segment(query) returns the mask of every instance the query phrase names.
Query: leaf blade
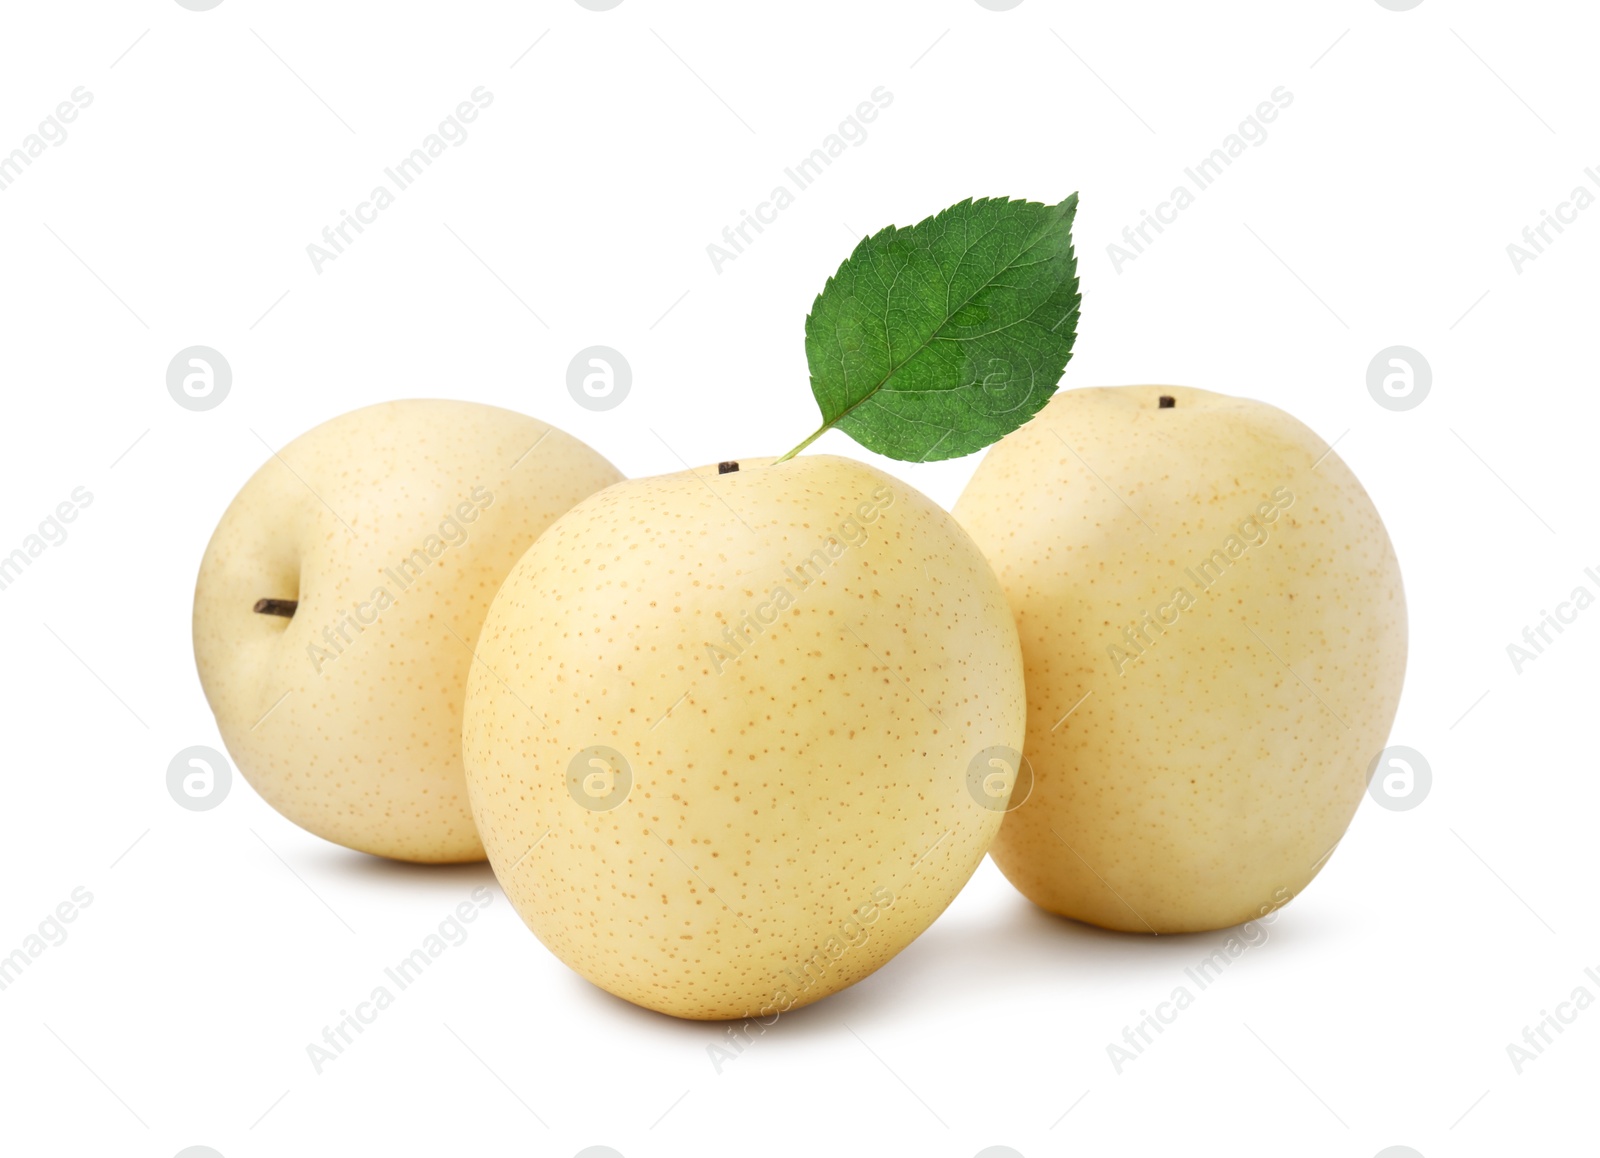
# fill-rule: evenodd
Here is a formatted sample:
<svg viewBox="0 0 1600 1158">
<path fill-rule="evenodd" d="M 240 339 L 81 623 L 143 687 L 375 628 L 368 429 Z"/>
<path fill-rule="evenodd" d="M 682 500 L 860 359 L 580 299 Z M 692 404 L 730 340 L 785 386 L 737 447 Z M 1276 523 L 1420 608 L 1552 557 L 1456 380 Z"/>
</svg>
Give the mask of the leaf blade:
<svg viewBox="0 0 1600 1158">
<path fill-rule="evenodd" d="M 964 201 L 907 229 L 888 228 L 862 241 L 817 297 L 806 323 L 806 344 L 813 391 L 826 429 L 835 425 L 878 454 L 918 461 L 957 457 L 983 448 L 1031 418 L 1050 398 L 1072 353 L 1081 298 L 1070 231 L 1078 201 L 1076 193 L 1056 206 L 997 198 Z"/>
</svg>

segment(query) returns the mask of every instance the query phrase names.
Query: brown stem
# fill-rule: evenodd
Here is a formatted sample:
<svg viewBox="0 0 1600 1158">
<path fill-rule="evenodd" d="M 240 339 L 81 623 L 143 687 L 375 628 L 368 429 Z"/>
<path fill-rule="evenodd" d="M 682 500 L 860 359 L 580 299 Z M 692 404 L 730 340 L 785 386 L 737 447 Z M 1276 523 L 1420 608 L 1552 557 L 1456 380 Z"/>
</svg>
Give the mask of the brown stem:
<svg viewBox="0 0 1600 1158">
<path fill-rule="evenodd" d="M 297 610 L 298 604 L 297 600 L 262 598 L 255 603 L 253 610 L 257 613 L 292 618 Z"/>
<path fill-rule="evenodd" d="M 1159 408 L 1165 409 L 1175 407 L 1175 397 L 1168 395 L 1163 395 L 1159 397 Z"/>
<path fill-rule="evenodd" d="M 725 461 L 719 463 L 718 468 L 719 475 L 738 472 L 740 468 L 739 462 L 733 461 Z"/>
</svg>

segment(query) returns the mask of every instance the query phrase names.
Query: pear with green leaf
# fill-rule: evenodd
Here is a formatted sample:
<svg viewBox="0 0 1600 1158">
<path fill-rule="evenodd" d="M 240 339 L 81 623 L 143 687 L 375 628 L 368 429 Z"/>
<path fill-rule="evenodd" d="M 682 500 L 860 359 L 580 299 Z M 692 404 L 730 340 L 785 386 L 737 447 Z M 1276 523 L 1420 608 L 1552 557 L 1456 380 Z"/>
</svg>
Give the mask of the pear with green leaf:
<svg viewBox="0 0 1600 1158">
<path fill-rule="evenodd" d="M 740 458 L 677 474 L 618 483 L 580 503 L 550 527 L 513 569 L 487 614 L 465 703 L 464 753 L 471 804 L 492 865 L 519 914 L 549 949 L 591 982 L 640 1005 L 689 1019 L 772 1018 L 860 981 L 898 953 L 946 908 L 984 856 L 1008 804 L 1025 731 L 1025 697 L 1019 640 L 999 582 L 975 544 L 946 511 L 898 479 L 852 459 L 796 453 L 834 427 L 885 456 L 915 461 L 968 455 L 1016 428 L 1048 402 L 1071 354 L 1080 300 L 1070 233 L 1077 197 L 1055 206 L 1008 200 L 967 201 L 907 229 L 888 228 L 863 241 L 817 297 L 806 326 L 806 348 L 821 425 L 783 458 Z"/>
</svg>

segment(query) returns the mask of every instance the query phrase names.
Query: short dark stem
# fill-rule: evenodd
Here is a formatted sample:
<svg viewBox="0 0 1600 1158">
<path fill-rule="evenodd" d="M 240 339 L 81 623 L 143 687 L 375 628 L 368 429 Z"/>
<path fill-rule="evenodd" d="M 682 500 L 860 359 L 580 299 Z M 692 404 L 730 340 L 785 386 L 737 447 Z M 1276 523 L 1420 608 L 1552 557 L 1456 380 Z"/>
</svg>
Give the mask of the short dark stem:
<svg viewBox="0 0 1600 1158">
<path fill-rule="evenodd" d="M 1175 397 L 1168 395 L 1163 395 L 1159 397 L 1159 408 L 1166 409 L 1175 407 Z"/>
<path fill-rule="evenodd" d="M 740 468 L 738 461 L 726 461 L 718 463 L 718 471 L 719 475 L 738 472 Z"/>
<path fill-rule="evenodd" d="M 295 615 L 298 605 L 298 600 L 263 598 L 256 602 L 253 609 L 255 613 L 291 618 Z"/>
</svg>

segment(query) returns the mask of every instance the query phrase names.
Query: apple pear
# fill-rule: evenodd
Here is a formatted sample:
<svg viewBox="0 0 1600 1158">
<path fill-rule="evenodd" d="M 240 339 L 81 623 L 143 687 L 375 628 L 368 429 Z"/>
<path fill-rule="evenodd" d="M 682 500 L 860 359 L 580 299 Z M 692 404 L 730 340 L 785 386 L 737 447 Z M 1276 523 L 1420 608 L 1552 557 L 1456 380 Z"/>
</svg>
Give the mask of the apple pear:
<svg viewBox="0 0 1600 1158">
<path fill-rule="evenodd" d="M 991 856 L 1019 891 L 1047 910 L 1111 929 L 1160 934 L 1218 929 L 1268 914 L 1304 889 L 1346 831 L 1395 716 L 1406 662 L 1406 611 L 1397 557 L 1373 502 L 1326 441 L 1286 413 L 1259 402 L 1170 385 L 1066 391 L 987 453 L 953 511 L 993 564 L 1017 620 L 1026 669 L 1028 725 L 1024 752 L 1033 777 L 1032 794 L 1006 817 Z"/>
<path fill-rule="evenodd" d="M 466 696 L 464 755 L 473 810 L 498 879 L 524 921 L 557 956 L 594 984 L 639 1005 L 688 1019 L 775 1018 L 861 980 L 893 957 L 943 912 L 981 860 L 1004 814 L 1024 733 L 1024 687 L 1016 631 L 998 581 L 973 542 L 944 510 L 906 484 L 852 459 L 812 455 L 779 462 L 759 458 L 615 484 L 558 518 L 512 570 L 486 618 Z"/>
<path fill-rule="evenodd" d="M 228 751 L 245 779 L 280 813 L 303 828 L 338 844 L 394 859 L 442 863 L 484 859 L 467 801 L 460 753 L 461 705 L 474 642 L 498 585 L 540 533 L 578 501 L 619 480 L 621 475 L 592 448 L 541 421 L 495 407 L 457 401 L 411 400 L 366 407 L 326 422 L 273 453 L 228 506 L 203 556 L 195 596 L 192 633 L 200 679 Z"/>
</svg>

